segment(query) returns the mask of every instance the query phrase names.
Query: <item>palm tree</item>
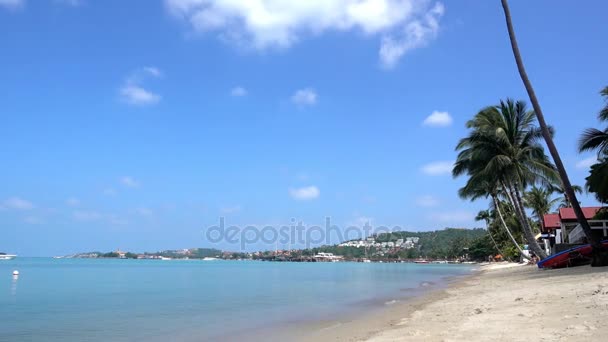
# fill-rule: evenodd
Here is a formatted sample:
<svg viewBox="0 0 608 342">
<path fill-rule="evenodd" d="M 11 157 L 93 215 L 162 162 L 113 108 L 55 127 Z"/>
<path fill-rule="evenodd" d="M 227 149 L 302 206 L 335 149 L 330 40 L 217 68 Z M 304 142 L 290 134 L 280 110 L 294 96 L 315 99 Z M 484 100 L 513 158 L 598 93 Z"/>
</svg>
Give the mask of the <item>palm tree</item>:
<svg viewBox="0 0 608 342">
<path fill-rule="evenodd" d="M 589 191 L 595 193 L 596 198 L 603 203 L 608 202 L 608 182 L 605 180 L 608 179 L 608 127 L 603 131 L 593 128 L 589 128 L 585 130 L 579 142 L 579 151 L 582 152 L 586 151 L 597 150 L 598 158 L 599 162 L 591 167 L 590 174 L 586 179 L 586 186 Z M 606 105 L 599 111 L 598 118 L 601 121 L 608 121 L 608 87 L 605 87 L 600 93 L 604 98 Z"/>
<path fill-rule="evenodd" d="M 542 131 L 542 134 L 551 155 L 554 161 L 566 193 L 569 199 L 576 217 L 593 249 L 593 257 L 592 266 L 608 266 L 608 249 L 604 248 L 600 239 L 593 234 L 590 226 L 585 217 L 571 184 L 560 156 L 554 143 L 548 126 L 545 121 L 543 113 L 531 83 L 527 76 L 516 38 L 512 22 L 510 11 L 507 0 L 501 0 L 511 45 L 520 76 L 525 87 Z"/>
<path fill-rule="evenodd" d="M 498 187 L 498 182 L 494 175 L 479 173 L 478 174 L 472 175 L 463 188 L 459 189 L 458 193 L 461 198 L 473 201 L 483 197 L 491 197 L 495 212 L 503 227 L 512 242 L 522 257 L 529 259 L 524 253 L 519 244 L 506 223 L 503 215 L 498 197 L 499 190 Z M 459 168 L 465 161 L 460 161 L 460 165 L 458 161 L 454 167 L 453 174 L 456 178 L 458 176 L 464 171 Z"/>
<path fill-rule="evenodd" d="M 589 128 L 585 130 L 579 141 L 579 152 L 597 150 L 598 155 L 604 155 L 608 153 L 608 127 L 602 131 L 598 129 L 594 128 Z M 600 121 L 608 121 L 608 85 L 600 93 L 605 99 L 606 103 L 605 107 L 600 110 L 598 117 Z"/>
<path fill-rule="evenodd" d="M 551 184 L 548 186 L 548 190 L 552 193 L 556 193 L 560 195 L 562 199 L 559 205 L 560 208 L 570 208 L 572 207 L 571 203 L 566 194 L 562 184 L 560 182 L 556 184 Z M 578 194 L 582 194 L 583 190 L 582 186 L 576 185 L 572 185 L 573 190 Z"/>
<path fill-rule="evenodd" d="M 533 213 L 537 218 L 541 228 L 544 227 L 544 215 L 549 213 L 554 205 L 560 200 L 559 198 L 551 199 L 551 191 L 547 189 L 541 188 L 534 185 L 529 191 L 525 193 L 524 198 L 524 204 L 527 208 L 531 209 Z"/>
<path fill-rule="evenodd" d="M 539 142 L 542 133 L 534 125 L 534 113 L 527 110 L 525 102 L 507 99 L 496 106 L 484 108 L 467 123 L 467 127 L 472 130 L 466 138 L 461 139 L 456 149 L 460 151 L 453 172 L 454 177 L 466 173 L 473 179 L 477 176 L 481 178 L 490 176 L 494 178 L 501 187 L 509 200 L 520 223 L 527 241 L 531 249 L 537 256 L 543 258 L 547 256 L 536 240 L 525 211 L 521 193 L 528 185 L 540 182 L 546 184 L 554 183 L 557 178 L 554 166 L 550 162 Z"/>
<path fill-rule="evenodd" d="M 590 175 L 586 179 L 586 184 L 588 191 L 594 193 L 597 200 L 602 203 L 608 203 L 608 156 L 598 163 L 591 166 Z"/>
<path fill-rule="evenodd" d="M 475 218 L 476 221 L 485 221 L 488 234 L 495 247 L 495 248 L 502 257 L 505 257 L 504 253 L 502 252 L 492 234 L 490 228 L 491 214 L 489 210 L 481 210 L 483 211 L 479 211 L 479 212 Z"/>
</svg>

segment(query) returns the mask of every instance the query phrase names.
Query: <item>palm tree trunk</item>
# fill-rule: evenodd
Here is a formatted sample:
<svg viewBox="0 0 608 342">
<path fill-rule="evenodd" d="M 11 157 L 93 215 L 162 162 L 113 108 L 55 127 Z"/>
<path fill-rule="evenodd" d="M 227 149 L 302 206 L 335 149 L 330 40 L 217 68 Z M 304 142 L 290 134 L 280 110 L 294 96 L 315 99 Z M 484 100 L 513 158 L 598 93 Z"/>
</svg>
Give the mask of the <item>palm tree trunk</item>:
<svg viewBox="0 0 608 342">
<path fill-rule="evenodd" d="M 522 218 L 525 222 L 524 234 L 529 235 L 527 237 L 530 243 L 532 249 L 537 256 L 542 259 L 546 258 L 547 256 L 545 249 L 541 247 L 537 240 L 526 214 L 525 211 L 521 194 L 517 185 L 514 185 L 515 198 L 521 212 Z"/>
<path fill-rule="evenodd" d="M 505 255 L 504 253 L 499 247 L 496 241 L 493 237 L 492 233 L 491 233 L 489 225 L 486 222 L 486 228 L 488 232 L 488 234 L 495 247 L 495 248 L 502 257 L 503 259 L 507 257 Z"/>
<path fill-rule="evenodd" d="M 593 259 L 592 266 L 608 266 L 608 249 L 604 248 L 600 239 L 594 235 L 586 219 L 575 194 L 560 156 L 554 143 L 547 125 L 539 103 L 525 69 L 516 38 L 512 22 L 510 11 L 507 0 L 501 0 L 502 5 L 505 16 L 509 36 L 512 49 L 520 76 L 523 82 L 531 102 L 540 126 L 545 141 L 556 166 L 564 187 L 565 192 L 575 213 L 576 217 L 593 249 Z"/>
<path fill-rule="evenodd" d="M 530 258 L 526 256 L 516 240 L 512 234 L 505 221 L 500 208 L 500 204 L 498 200 L 494 194 L 492 197 L 494 204 L 500 220 L 503 226 L 511 240 L 517 249 L 520 253 L 521 256 L 527 260 Z"/>
<path fill-rule="evenodd" d="M 503 181 L 502 185 L 510 201 L 514 208 L 514 210 L 522 226 L 522 230 L 530 248 L 533 253 L 540 258 L 543 259 L 547 256 L 544 250 L 540 246 L 536 240 L 533 233 L 526 215 L 519 199 L 514 192 L 512 185 L 508 182 Z"/>
</svg>

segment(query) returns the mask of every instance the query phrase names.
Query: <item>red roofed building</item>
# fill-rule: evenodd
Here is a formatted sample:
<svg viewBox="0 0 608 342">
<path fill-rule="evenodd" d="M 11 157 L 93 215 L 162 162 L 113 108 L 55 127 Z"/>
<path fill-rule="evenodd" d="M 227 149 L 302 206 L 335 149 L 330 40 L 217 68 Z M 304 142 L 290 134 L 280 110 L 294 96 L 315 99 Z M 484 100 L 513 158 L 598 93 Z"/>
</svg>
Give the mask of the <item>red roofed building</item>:
<svg viewBox="0 0 608 342">
<path fill-rule="evenodd" d="M 555 233 L 555 243 L 578 243 L 585 242 L 586 239 L 581 227 L 579 226 L 573 208 L 560 208 L 557 213 L 543 215 L 543 232 L 548 233 Z M 583 207 L 582 209 L 585 216 L 591 226 L 592 230 L 604 237 L 608 237 L 608 221 L 604 220 L 593 220 L 593 218 L 602 207 Z"/>
<path fill-rule="evenodd" d="M 555 230 L 561 228 L 561 224 L 560 215 L 558 214 L 545 214 L 543 218 L 544 223 L 543 228 L 543 232 L 550 232 Z"/>
</svg>

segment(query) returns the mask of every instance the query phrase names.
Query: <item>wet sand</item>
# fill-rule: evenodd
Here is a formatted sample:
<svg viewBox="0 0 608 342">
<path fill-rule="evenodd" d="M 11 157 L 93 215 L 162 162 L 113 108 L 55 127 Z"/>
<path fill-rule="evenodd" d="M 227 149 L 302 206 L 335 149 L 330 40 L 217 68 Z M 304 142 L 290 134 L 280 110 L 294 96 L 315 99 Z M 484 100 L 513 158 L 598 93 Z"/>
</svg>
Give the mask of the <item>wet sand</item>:
<svg viewBox="0 0 608 342">
<path fill-rule="evenodd" d="M 431 290 L 422 296 L 394 303 L 362 315 L 338 320 L 295 325 L 277 333 L 274 338 L 304 341 L 500 341 L 606 341 L 608 334 L 608 267 L 600 268 L 582 267 L 558 270 L 540 270 L 533 266 L 517 266 L 513 264 L 494 264 L 483 268 L 480 272 L 453 282 L 445 289 Z"/>
</svg>

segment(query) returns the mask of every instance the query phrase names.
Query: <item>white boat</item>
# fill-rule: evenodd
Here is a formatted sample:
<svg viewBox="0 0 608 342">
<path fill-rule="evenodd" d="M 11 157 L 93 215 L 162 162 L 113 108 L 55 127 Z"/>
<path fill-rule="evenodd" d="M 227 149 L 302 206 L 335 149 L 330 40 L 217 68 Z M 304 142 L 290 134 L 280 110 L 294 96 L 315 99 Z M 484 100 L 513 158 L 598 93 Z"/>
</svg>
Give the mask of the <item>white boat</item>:
<svg viewBox="0 0 608 342">
<path fill-rule="evenodd" d="M 169 257 L 165 257 L 161 256 L 160 259 L 161 260 L 171 260 L 173 259 Z"/>
<path fill-rule="evenodd" d="M 212 257 L 205 257 L 201 260 L 206 261 L 211 261 L 218 260 L 218 258 Z"/>
<path fill-rule="evenodd" d="M 8 254 L 4 253 L 0 253 L 0 260 L 11 260 L 17 257 L 17 255 Z"/>
</svg>

